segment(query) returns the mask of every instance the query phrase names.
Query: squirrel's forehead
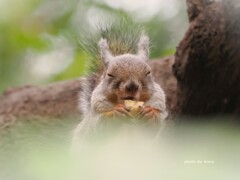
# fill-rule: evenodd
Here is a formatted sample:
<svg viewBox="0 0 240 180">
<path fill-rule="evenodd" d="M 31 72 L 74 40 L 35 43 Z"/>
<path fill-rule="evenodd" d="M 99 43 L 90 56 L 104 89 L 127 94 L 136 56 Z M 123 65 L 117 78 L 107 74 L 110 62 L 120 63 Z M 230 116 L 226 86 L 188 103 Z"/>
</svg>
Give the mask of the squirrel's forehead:
<svg viewBox="0 0 240 180">
<path fill-rule="evenodd" d="M 143 61 L 139 60 L 134 60 L 128 59 L 130 60 L 116 61 L 115 64 L 116 66 L 114 67 L 125 68 L 145 68 L 143 69 L 147 68 L 147 64 Z"/>
<path fill-rule="evenodd" d="M 109 68 L 113 71 L 121 71 L 127 73 L 129 72 L 130 73 L 137 71 L 137 72 L 141 73 L 141 71 L 145 71 L 150 69 L 150 67 L 147 63 L 142 60 L 135 58 L 126 58 L 124 59 L 113 59 L 111 63 Z"/>
<path fill-rule="evenodd" d="M 148 65 L 147 64 L 143 59 L 142 61 L 139 57 L 135 56 L 125 56 L 127 57 L 115 58 L 113 59 L 112 63 L 113 63 L 119 67 L 138 67 L 147 68 Z"/>
<path fill-rule="evenodd" d="M 131 62 L 132 63 L 140 61 L 145 61 L 143 60 L 142 60 L 140 56 L 135 55 L 131 54 L 122 54 L 124 55 L 115 56 L 113 60 L 117 62 L 121 62 L 119 63 L 124 62 Z"/>
</svg>

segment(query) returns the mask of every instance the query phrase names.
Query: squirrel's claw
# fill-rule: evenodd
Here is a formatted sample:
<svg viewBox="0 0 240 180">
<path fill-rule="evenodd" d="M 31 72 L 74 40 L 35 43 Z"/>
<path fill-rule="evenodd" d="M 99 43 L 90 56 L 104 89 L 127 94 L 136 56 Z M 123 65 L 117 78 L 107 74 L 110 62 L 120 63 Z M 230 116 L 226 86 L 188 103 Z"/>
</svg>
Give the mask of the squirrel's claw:
<svg viewBox="0 0 240 180">
<path fill-rule="evenodd" d="M 154 120 L 155 123 L 157 123 L 160 116 L 160 112 L 161 112 L 160 110 L 150 106 L 145 106 L 147 107 L 144 107 L 140 113 L 140 117 L 143 119 Z"/>
<path fill-rule="evenodd" d="M 113 118 L 120 118 L 129 117 L 130 115 L 128 111 L 126 110 L 124 105 L 122 104 L 117 105 L 114 109 L 114 110 L 106 112 L 102 115 L 104 115 L 104 117 Z"/>
<path fill-rule="evenodd" d="M 118 113 L 125 117 L 128 116 L 130 116 L 128 109 L 127 111 L 124 105 L 122 104 L 120 104 L 116 106 L 115 109 Z"/>
</svg>

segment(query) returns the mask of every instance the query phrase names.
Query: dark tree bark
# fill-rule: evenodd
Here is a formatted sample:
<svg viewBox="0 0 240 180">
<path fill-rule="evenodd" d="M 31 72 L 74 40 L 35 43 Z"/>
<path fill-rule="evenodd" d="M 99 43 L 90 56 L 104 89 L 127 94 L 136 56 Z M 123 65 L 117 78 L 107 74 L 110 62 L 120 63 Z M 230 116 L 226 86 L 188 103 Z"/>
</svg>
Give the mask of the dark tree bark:
<svg viewBox="0 0 240 180">
<path fill-rule="evenodd" d="M 222 114 L 236 115 L 240 115 L 240 1 L 211 2 L 202 0 L 187 0 L 189 17 L 190 21 L 189 28 L 184 38 L 180 43 L 175 56 L 174 73 L 178 82 L 175 114 L 179 115 L 202 116 Z"/>
</svg>

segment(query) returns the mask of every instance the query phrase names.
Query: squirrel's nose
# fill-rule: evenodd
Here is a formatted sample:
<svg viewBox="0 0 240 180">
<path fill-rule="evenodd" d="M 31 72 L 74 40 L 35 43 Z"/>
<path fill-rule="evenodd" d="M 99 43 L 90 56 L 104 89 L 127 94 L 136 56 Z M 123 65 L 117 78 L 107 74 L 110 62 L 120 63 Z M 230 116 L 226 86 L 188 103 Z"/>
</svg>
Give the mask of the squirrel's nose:
<svg viewBox="0 0 240 180">
<path fill-rule="evenodd" d="M 132 82 L 130 82 L 130 83 L 126 85 L 126 89 L 128 92 L 132 92 L 132 93 L 137 91 L 139 87 L 136 83 Z"/>
</svg>

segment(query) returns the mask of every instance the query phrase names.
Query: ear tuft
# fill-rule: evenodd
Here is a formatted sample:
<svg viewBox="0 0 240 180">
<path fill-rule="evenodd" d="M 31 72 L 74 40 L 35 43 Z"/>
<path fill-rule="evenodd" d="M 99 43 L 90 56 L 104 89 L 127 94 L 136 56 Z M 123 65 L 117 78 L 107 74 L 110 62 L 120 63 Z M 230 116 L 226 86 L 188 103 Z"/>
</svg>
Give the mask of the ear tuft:
<svg viewBox="0 0 240 180">
<path fill-rule="evenodd" d="M 102 60 L 106 66 L 108 65 L 112 56 L 112 55 L 109 50 L 109 46 L 108 45 L 107 40 L 102 38 L 99 42 L 98 44 L 99 46 L 100 51 L 100 55 Z"/>
<path fill-rule="evenodd" d="M 142 57 L 145 61 L 147 61 L 149 56 L 149 40 L 148 36 L 144 35 L 143 34 L 140 38 L 138 45 L 138 55 Z"/>
</svg>

